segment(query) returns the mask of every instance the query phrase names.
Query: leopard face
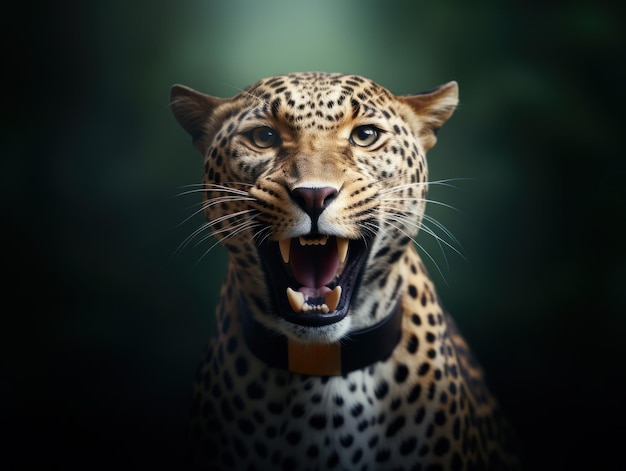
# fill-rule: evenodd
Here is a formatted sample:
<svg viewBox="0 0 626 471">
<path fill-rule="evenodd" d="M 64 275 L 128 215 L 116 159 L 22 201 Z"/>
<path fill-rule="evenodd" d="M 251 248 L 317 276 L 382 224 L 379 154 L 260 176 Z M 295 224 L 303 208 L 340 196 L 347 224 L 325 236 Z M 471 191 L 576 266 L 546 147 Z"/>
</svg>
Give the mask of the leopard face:
<svg viewBox="0 0 626 471">
<path fill-rule="evenodd" d="M 220 99 L 180 86 L 172 87 L 171 104 L 178 122 L 191 134 L 194 144 L 204 157 L 203 202 L 207 225 L 228 251 L 237 281 L 238 298 L 249 307 L 256 319 L 268 328 L 300 342 L 333 342 L 385 318 L 397 303 L 400 276 L 397 262 L 417 234 L 424 213 L 428 180 L 425 153 L 436 143 L 435 132 L 451 115 L 457 103 L 457 86 L 455 81 L 420 95 L 396 96 L 373 81 L 351 74 L 297 73 L 260 80 L 232 98 Z"/>
</svg>

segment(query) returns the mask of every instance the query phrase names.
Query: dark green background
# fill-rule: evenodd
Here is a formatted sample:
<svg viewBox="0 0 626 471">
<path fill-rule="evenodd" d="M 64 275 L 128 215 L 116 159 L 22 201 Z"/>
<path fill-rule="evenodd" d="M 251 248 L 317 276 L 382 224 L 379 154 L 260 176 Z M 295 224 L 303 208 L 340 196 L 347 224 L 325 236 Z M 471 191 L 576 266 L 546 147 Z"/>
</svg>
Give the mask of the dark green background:
<svg viewBox="0 0 626 471">
<path fill-rule="evenodd" d="M 467 261 L 448 249 L 444 255 L 425 233 L 418 238 L 440 267 L 443 275 L 426 259 L 442 296 L 488 373 L 491 385 L 518 431 L 526 450 L 528 469 L 569 469 L 576 465 L 600 468 L 615 459 L 623 442 L 624 316 L 626 273 L 622 229 L 624 221 L 624 19 L 622 12 L 599 1 L 541 2 L 293 1 L 155 2 L 108 1 L 29 4 L 3 16 L 2 203 L 5 269 L 0 390 L 5 441 L 0 462 L 97 469 L 111 464 L 139 469 L 176 469 L 192 375 L 212 325 L 213 307 L 224 270 L 224 254 L 218 247 L 196 264 L 211 242 L 189 247 L 173 258 L 177 246 L 202 222 L 199 216 L 177 227 L 192 211 L 196 197 L 175 197 L 182 187 L 200 180 L 201 159 L 167 109 L 169 85 L 180 82 L 218 96 L 229 96 L 261 77 L 293 71 L 318 70 L 356 73 L 371 77 L 397 94 L 415 93 L 455 78 L 460 84 L 461 104 L 429 156 L 431 179 L 460 178 L 458 189 L 432 188 L 431 197 L 457 207 L 459 212 L 432 205 L 427 210 L 458 237 Z"/>
</svg>

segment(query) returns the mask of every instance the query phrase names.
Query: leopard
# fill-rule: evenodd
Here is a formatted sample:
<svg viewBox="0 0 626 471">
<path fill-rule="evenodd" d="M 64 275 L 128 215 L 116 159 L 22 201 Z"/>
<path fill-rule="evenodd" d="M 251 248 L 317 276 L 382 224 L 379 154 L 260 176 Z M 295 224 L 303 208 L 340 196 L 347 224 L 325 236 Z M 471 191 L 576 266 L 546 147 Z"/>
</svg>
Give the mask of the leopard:
<svg viewBox="0 0 626 471">
<path fill-rule="evenodd" d="M 228 262 L 215 313 L 215 323 L 194 380 L 188 431 L 189 452 L 184 460 L 189 469 L 286 470 L 509 470 L 521 468 L 513 429 L 487 386 L 484 372 L 441 300 L 416 247 L 415 238 L 423 225 L 429 184 L 426 154 L 436 143 L 438 130 L 451 117 L 459 101 L 456 81 L 417 94 L 395 95 L 369 78 L 345 73 L 305 72 L 273 76 L 254 83 L 230 98 L 219 98 L 182 85 L 171 86 L 170 109 L 203 157 L 200 210 L 207 219 L 195 233 L 213 237 L 227 252 Z"/>
</svg>

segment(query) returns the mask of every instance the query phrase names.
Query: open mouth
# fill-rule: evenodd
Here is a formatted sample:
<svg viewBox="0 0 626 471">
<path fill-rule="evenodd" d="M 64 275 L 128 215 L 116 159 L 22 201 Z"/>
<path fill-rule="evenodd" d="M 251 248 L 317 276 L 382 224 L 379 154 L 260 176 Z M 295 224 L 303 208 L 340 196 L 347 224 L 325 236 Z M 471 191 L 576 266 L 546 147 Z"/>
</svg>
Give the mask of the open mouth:
<svg viewBox="0 0 626 471">
<path fill-rule="evenodd" d="M 259 251 L 278 312 L 283 318 L 292 323 L 307 326 L 322 326 L 340 321 L 347 315 L 350 301 L 359 283 L 360 274 L 367 255 L 365 242 L 361 240 L 351 240 L 339 237 L 323 235 L 309 235 L 275 242 L 264 242 Z"/>
</svg>

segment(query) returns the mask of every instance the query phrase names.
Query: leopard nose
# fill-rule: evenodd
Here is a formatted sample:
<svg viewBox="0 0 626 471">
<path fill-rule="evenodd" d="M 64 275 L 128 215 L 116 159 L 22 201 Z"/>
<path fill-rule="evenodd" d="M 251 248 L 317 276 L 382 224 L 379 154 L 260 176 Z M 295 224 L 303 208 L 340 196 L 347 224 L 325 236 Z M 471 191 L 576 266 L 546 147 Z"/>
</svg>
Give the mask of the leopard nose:
<svg viewBox="0 0 626 471">
<path fill-rule="evenodd" d="M 337 190 L 332 187 L 321 187 L 317 188 L 311 187 L 299 187 L 292 190 L 291 193 L 293 199 L 312 219 L 316 220 L 319 215 L 337 195 Z"/>
</svg>

